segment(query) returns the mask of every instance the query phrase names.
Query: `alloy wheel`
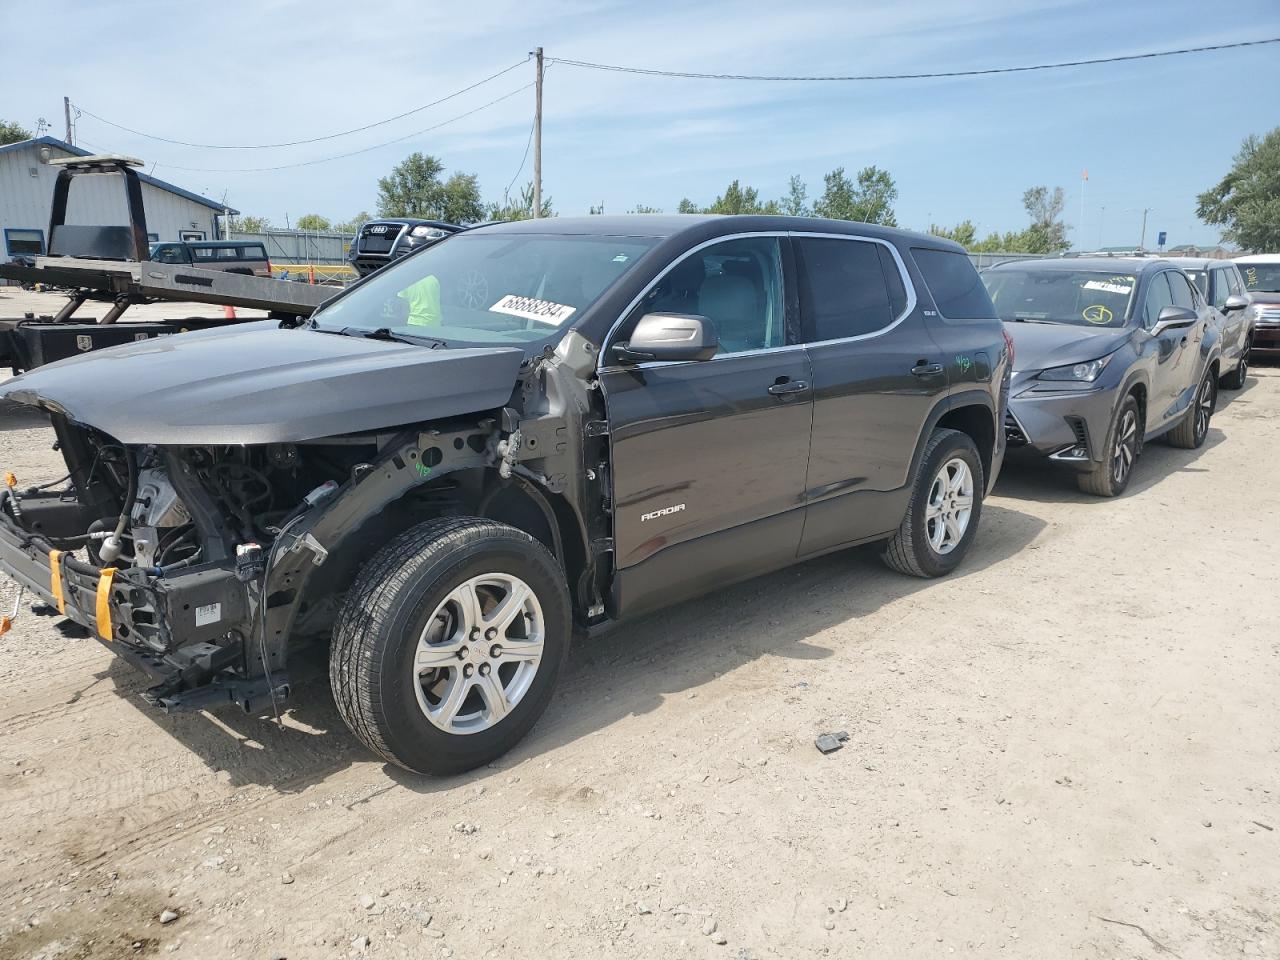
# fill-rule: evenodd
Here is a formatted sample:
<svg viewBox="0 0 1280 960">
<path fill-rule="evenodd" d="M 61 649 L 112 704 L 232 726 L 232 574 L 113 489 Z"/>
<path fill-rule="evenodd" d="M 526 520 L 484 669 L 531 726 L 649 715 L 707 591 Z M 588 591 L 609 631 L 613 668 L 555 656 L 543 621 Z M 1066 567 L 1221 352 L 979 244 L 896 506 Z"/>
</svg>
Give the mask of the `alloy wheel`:
<svg viewBox="0 0 1280 960">
<path fill-rule="evenodd" d="M 973 471 L 963 459 L 956 457 L 947 461 L 941 468 L 931 484 L 926 515 L 926 531 L 931 546 L 936 553 L 944 555 L 956 548 L 964 537 L 972 515 L 974 491 Z"/>
<path fill-rule="evenodd" d="M 1203 381 L 1196 401 L 1195 424 L 1195 438 L 1197 446 L 1207 433 L 1214 403 L 1214 379 L 1210 376 Z"/>
<path fill-rule="evenodd" d="M 531 686 L 542 657 L 545 634 L 543 614 L 535 592 L 520 578 L 507 574 L 492 573 L 470 578 L 449 593 L 429 618 L 417 645 L 414 660 L 415 690 L 420 708 L 433 725 L 450 734 L 474 734 L 494 727 L 519 704 Z"/>
<path fill-rule="evenodd" d="M 1117 485 L 1123 485 L 1132 467 L 1137 452 L 1137 413 L 1130 408 L 1125 413 L 1117 429 L 1112 458 L 1112 476 Z"/>
</svg>

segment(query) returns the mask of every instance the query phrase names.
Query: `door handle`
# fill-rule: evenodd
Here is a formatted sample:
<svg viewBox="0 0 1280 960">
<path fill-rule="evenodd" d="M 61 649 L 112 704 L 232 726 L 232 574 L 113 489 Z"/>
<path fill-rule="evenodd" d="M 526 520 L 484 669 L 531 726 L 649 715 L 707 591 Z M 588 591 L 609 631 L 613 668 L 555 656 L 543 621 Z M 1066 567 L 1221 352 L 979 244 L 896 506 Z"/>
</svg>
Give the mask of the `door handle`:
<svg viewBox="0 0 1280 960">
<path fill-rule="evenodd" d="M 809 388 L 807 381 L 799 380 L 787 380 L 781 379 L 768 388 L 768 392 L 774 396 L 786 396 L 806 392 Z"/>
<path fill-rule="evenodd" d="M 921 361 L 915 366 L 911 368 L 911 374 L 918 377 L 927 377 L 939 375 L 943 372 L 943 366 L 939 363 L 930 363 Z"/>
</svg>

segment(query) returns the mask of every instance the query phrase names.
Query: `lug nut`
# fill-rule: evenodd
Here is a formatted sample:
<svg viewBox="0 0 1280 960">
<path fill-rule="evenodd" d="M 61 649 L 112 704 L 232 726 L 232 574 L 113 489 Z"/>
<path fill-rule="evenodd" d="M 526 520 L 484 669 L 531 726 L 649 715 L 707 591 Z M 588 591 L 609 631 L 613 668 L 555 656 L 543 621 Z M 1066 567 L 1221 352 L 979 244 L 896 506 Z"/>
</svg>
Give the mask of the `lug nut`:
<svg viewBox="0 0 1280 960">
<path fill-rule="evenodd" d="M 500 644 L 495 644 L 490 648 L 489 655 L 490 657 L 495 659 L 501 656 L 503 648 Z"/>
<path fill-rule="evenodd" d="M 496 636 L 497 632 L 496 628 L 490 627 L 485 632 L 485 638 L 489 640 L 493 640 Z"/>
<path fill-rule="evenodd" d="M 463 676 L 467 678 L 471 677 L 474 671 L 474 667 L 470 664 L 466 664 L 463 668 Z"/>
<path fill-rule="evenodd" d="M 489 663 L 482 663 L 479 668 L 479 671 L 482 676 L 488 676 L 491 669 Z"/>
<path fill-rule="evenodd" d="M 465 660 L 469 653 L 469 648 L 463 645 L 458 651 L 456 655 L 459 660 Z"/>
<path fill-rule="evenodd" d="M 470 632 L 470 639 L 475 640 L 479 639 L 480 631 L 478 627 L 473 627 Z"/>
</svg>

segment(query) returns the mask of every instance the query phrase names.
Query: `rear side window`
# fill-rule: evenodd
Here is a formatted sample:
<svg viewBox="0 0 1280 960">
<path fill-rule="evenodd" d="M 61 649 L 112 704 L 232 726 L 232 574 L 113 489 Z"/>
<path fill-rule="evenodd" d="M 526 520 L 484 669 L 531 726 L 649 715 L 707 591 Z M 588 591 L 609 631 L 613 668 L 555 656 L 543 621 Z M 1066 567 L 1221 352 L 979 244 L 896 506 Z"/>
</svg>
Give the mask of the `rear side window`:
<svg viewBox="0 0 1280 960">
<path fill-rule="evenodd" d="M 975 267 L 964 253 L 926 248 L 912 248 L 912 252 L 941 316 L 950 319 L 983 319 L 996 317 L 995 309 Z"/>
<path fill-rule="evenodd" d="M 890 325 L 896 317 L 888 284 L 879 253 L 880 245 L 866 241 L 801 237 L 795 239 L 798 256 L 798 285 L 802 314 L 804 339 L 809 342 L 839 339 L 873 333 Z"/>
<path fill-rule="evenodd" d="M 267 260 L 265 248 L 259 244 L 254 244 L 241 247 L 242 255 L 243 259 Z"/>
</svg>

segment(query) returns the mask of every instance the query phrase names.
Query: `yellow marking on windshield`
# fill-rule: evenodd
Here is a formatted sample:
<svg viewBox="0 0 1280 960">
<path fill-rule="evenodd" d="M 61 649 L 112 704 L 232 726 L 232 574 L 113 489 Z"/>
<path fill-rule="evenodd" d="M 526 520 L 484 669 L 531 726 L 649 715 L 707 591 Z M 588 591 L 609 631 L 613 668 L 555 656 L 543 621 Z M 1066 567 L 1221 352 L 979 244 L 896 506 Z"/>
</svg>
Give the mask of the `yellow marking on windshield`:
<svg viewBox="0 0 1280 960">
<path fill-rule="evenodd" d="M 1100 325 L 1110 323 L 1113 318 L 1113 314 L 1111 310 L 1100 304 L 1095 304 L 1086 307 L 1082 312 L 1083 318 L 1090 323 Z"/>
</svg>

